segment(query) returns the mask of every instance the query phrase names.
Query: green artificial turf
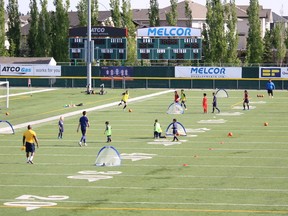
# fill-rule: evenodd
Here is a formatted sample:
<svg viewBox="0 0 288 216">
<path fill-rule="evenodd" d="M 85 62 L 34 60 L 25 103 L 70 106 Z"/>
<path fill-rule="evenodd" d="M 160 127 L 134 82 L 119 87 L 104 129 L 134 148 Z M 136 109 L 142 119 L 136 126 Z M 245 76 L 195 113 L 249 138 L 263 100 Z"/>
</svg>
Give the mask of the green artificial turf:
<svg viewBox="0 0 288 216">
<path fill-rule="evenodd" d="M 25 124 L 25 128 L 17 129 L 15 135 L 0 135 L 0 207 L 1 215 L 10 216 L 19 215 L 56 216 L 73 215 L 153 216 L 188 215 L 207 216 L 288 215 L 288 209 L 288 143 L 287 91 L 276 91 L 274 98 L 269 99 L 264 91 L 249 91 L 251 110 L 242 111 L 243 90 L 227 90 L 230 98 L 218 98 L 218 105 L 221 110 L 220 114 L 211 114 L 212 90 L 186 90 L 188 110 L 182 115 L 167 115 L 166 110 L 173 101 L 173 92 L 128 103 L 128 108 L 124 112 L 121 106 L 114 105 L 108 108 L 87 112 L 91 126 L 88 130 L 87 139 L 88 147 L 79 147 L 80 133 L 76 132 L 81 111 L 90 108 L 120 101 L 123 90 L 108 89 L 106 96 L 81 94 L 82 89 L 57 89 L 52 91 L 10 97 L 10 108 L 6 109 L 2 106 L 0 119 L 7 120 L 13 125 Z M 26 164 L 25 152 L 21 151 L 22 135 L 28 122 L 65 114 L 73 111 L 80 111 L 76 115 L 65 118 L 64 125 L 65 129 L 63 139 L 57 139 L 58 129 L 56 120 L 33 125 L 40 142 L 40 147 L 36 152 L 33 165 Z M 107 145 L 104 133 L 105 121 L 109 121 L 112 127 L 112 143 L 108 144 L 115 147 L 123 157 L 121 167 L 96 167 L 94 163 L 98 152 L 103 146 Z M 158 119 L 164 131 L 174 117 L 187 129 L 187 136 L 179 137 L 180 143 L 171 143 L 172 138 L 153 140 L 153 120 Z M 130 89 L 130 99 L 163 91 L 165 89 Z M 208 113 L 203 115 L 202 98 L 204 91 L 208 96 Z M 11 88 L 11 94 L 28 91 L 28 89 Z M 65 105 L 84 103 L 81 107 L 65 108 Z M 263 98 L 258 98 L 256 94 L 264 94 Z M 269 126 L 263 126 L 266 121 Z M 34 91 L 41 90 L 33 87 Z M 233 135 L 229 138 L 230 131 Z"/>
</svg>

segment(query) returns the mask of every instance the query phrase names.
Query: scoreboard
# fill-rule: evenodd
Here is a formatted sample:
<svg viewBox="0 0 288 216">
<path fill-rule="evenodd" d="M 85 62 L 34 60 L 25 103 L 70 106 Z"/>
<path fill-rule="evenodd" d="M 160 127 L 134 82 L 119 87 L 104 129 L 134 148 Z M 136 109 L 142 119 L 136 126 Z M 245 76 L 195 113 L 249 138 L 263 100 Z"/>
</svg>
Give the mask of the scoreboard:
<svg viewBox="0 0 288 216">
<path fill-rule="evenodd" d="M 99 60 L 104 60 L 102 59 L 111 60 L 123 60 L 127 59 L 127 45 L 126 38 L 128 33 L 126 28 L 118 28 L 106 26 L 92 26 L 91 29 L 92 51 L 91 51 L 94 55 L 94 59 Z M 87 42 L 87 27 L 77 27 L 69 29 L 69 55 L 71 60 L 85 60 L 86 56 Z"/>
<path fill-rule="evenodd" d="M 125 60 L 127 57 L 127 53 L 126 49 L 127 47 L 127 43 L 126 38 L 92 38 L 92 43 L 94 43 L 94 59 L 101 60 L 105 59 L 110 60 Z M 85 46 L 87 39 L 85 38 L 70 38 L 69 41 L 69 45 L 70 59 L 84 60 L 86 55 Z"/>
<path fill-rule="evenodd" d="M 153 37 L 147 38 L 137 38 L 137 59 L 162 60 L 160 59 L 167 60 L 200 60 L 202 55 L 202 39 L 194 37 L 184 38 L 151 38 Z"/>
</svg>

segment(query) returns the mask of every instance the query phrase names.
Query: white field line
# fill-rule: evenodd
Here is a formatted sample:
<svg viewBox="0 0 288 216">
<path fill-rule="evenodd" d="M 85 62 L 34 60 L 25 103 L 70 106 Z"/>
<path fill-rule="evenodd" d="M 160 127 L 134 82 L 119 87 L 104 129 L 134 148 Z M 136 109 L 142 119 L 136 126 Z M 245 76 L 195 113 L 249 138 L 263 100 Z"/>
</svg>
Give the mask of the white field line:
<svg viewBox="0 0 288 216">
<path fill-rule="evenodd" d="M 112 201 L 97 201 L 99 202 L 92 201 L 88 201 L 76 200 L 72 201 L 66 200 L 59 200 L 58 203 L 67 203 L 86 204 L 97 204 L 95 203 L 103 204 L 134 204 L 134 205 L 138 204 L 161 205 L 192 205 L 211 206 L 237 206 L 266 207 L 288 207 L 288 204 L 269 204 L 271 205 L 258 203 L 259 204 L 253 203 L 211 203 L 183 202 L 136 202 L 130 201 L 132 202 Z M 1 202 L 14 201 L 16 201 L 13 199 L 9 200 L 5 199 L 0 199 Z M 266 210 L 259 210 L 260 212 Z M 274 211 L 277 213 L 277 210 Z M 246 210 L 246 212 L 248 211 L 250 210 Z M 201 209 L 198 210 L 201 211 Z M 282 211 L 280 210 L 278 210 L 278 211 Z"/>
<path fill-rule="evenodd" d="M 163 178 L 167 177 L 180 178 L 196 178 L 215 179 L 219 178 L 236 179 L 288 179 L 288 176 L 284 177 L 262 176 L 263 177 L 255 176 L 207 176 L 187 175 L 130 175 L 120 174 L 122 175 L 118 175 L 117 178 L 119 177 L 121 178 L 122 177 L 126 178 L 127 177 L 131 177 L 135 178 L 137 177 L 141 178 L 146 177 Z M 62 174 L 48 173 L 2 173 L 4 172 L 0 173 L 0 176 L 8 175 L 15 176 L 19 175 L 24 176 L 22 175 L 33 176 L 69 176 L 72 174 L 66 174 L 60 173 Z"/>
<path fill-rule="evenodd" d="M 188 191 L 229 191 L 234 192 L 234 191 L 238 192 L 240 191 L 247 192 L 245 191 L 254 192 L 263 192 L 284 193 L 288 193 L 288 189 L 284 188 L 273 189 L 261 188 L 216 188 L 210 187 L 212 188 L 206 187 L 171 187 L 163 188 L 159 187 L 161 188 L 157 188 L 157 190 L 166 191 L 178 191 L 176 190 L 183 191 L 181 190 Z M 102 189 L 106 189 L 110 190 L 112 189 L 131 190 L 155 190 L 155 188 L 153 187 L 132 187 L 134 186 L 128 187 L 124 187 L 118 186 L 120 187 L 114 186 L 88 186 L 58 185 L 33 185 L 33 188 L 70 188 L 87 189 L 89 190 L 94 189 L 98 189 L 96 190 Z M 14 185 L 9 185 L 1 184 L 0 187 L 18 187 L 22 188 L 26 187 L 27 188 L 31 188 L 31 185 L 20 184 Z"/>
<path fill-rule="evenodd" d="M 37 90 L 25 92 L 12 94 L 9 94 L 9 97 L 17 96 L 35 93 L 40 93 L 50 91 L 57 90 L 53 88 L 49 89 L 47 89 Z M 1 97 L 0 95 L 0 98 L 6 98 L 6 95 L 2 95 Z"/>
<path fill-rule="evenodd" d="M 61 117 L 59 116 L 68 117 L 79 115 L 84 111 L 90 112 L 93 111 L 111 107 L 118 105 L 119 101 L 116 102 L 114 102 L 98 106 L 81 110 L 76 111 L 68 113 L 62 114 L 55 116 L 39 120 L 23 123 L 16 125 L 13 126 L 14 130 L 18 129 L 25 128 L 30 124 L 31 125 L 35 125 L 52 121 L 58 120 Z M 167 91 L 163 91 L 147 95 L 137 97 L 129 99 L 129 102 L 134 102 L 142 100 L 148 98 L 157 96 L 175 91 L 173 90 L 165 90 Z"/>
</svg>

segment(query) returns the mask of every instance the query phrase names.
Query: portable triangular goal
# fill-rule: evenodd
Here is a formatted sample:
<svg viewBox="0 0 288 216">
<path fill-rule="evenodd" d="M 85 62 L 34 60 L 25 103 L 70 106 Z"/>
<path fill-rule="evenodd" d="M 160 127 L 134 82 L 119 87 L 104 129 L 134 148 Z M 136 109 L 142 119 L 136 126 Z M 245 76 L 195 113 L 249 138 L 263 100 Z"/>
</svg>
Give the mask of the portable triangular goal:
<svg viewBox="0 0 288 216">
<path fill-rule="evenodd" d="M 224 89 L 218 89 L 216 92 L 216 96 L 220 98 L 228 98 L 228 96 L 229 96 L 227 91 Z"/>
<path fill-rule="evenodd" d="M 184 112 L 184 108 L 178 103 L 173 103 L 169 105 L 167 112 L 167 114 L 183 114 Z"/>
<path fill-rule="evenodd" d="M 185 136 L 187 135 L 185 127 L 179 122 L 176 122 L 177 126 L 177 131 L 179 136 Z M 173 123 L 169 124 L 166 130 L 166 136 L 173 136 Z"/>
<path fill-rule="evenodd" d="M 96 158 L 95 165 L 98 166 L 120 166 L 121 164 L 121 158 L 119 152 L 112 146 L 103 146 L 98 153 L 97 157 Z"/>
<path fill-rule="evenodd" d="M 13 127 L 11 123 L 7 121 L 3 120 L 0 120 L 0 134 L 15 134 L 14 128 Z"/>
</svg>

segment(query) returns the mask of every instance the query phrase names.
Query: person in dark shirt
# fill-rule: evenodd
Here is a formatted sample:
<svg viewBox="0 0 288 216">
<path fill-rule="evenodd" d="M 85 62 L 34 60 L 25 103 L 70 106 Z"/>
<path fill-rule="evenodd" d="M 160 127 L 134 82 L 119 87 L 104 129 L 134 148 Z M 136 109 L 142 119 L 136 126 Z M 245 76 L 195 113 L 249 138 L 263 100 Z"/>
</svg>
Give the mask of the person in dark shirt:
<svg viewBox="0 0 288 216">
<path fill-rule="evenodd" d="M 90 127 L 89 121 L 86 115 L 86 111 L 83 111 L 82 114 L 83 114 L 82 117 L 80 117 L 78 126 L 77 131 L 78 133 L 80 126 L 81 128 L 82 136 L 79 142 L 79 146 L 82 146 L 82 142 L 84 142 L 84 146 L 87 146 L 86 139 L 86 131 L 87 127 Z"/>
<path fill-rule="evenodd" d="M 212 107 L 212 113 L 214 113 L 215 109 L 219 112 L 217 113 L 220 113 L 220 110 L 217 106 L 217 98 L 215 92 L 212 93 L 213 99 L 212 105 L 213 109 Z"/>
</svg>

